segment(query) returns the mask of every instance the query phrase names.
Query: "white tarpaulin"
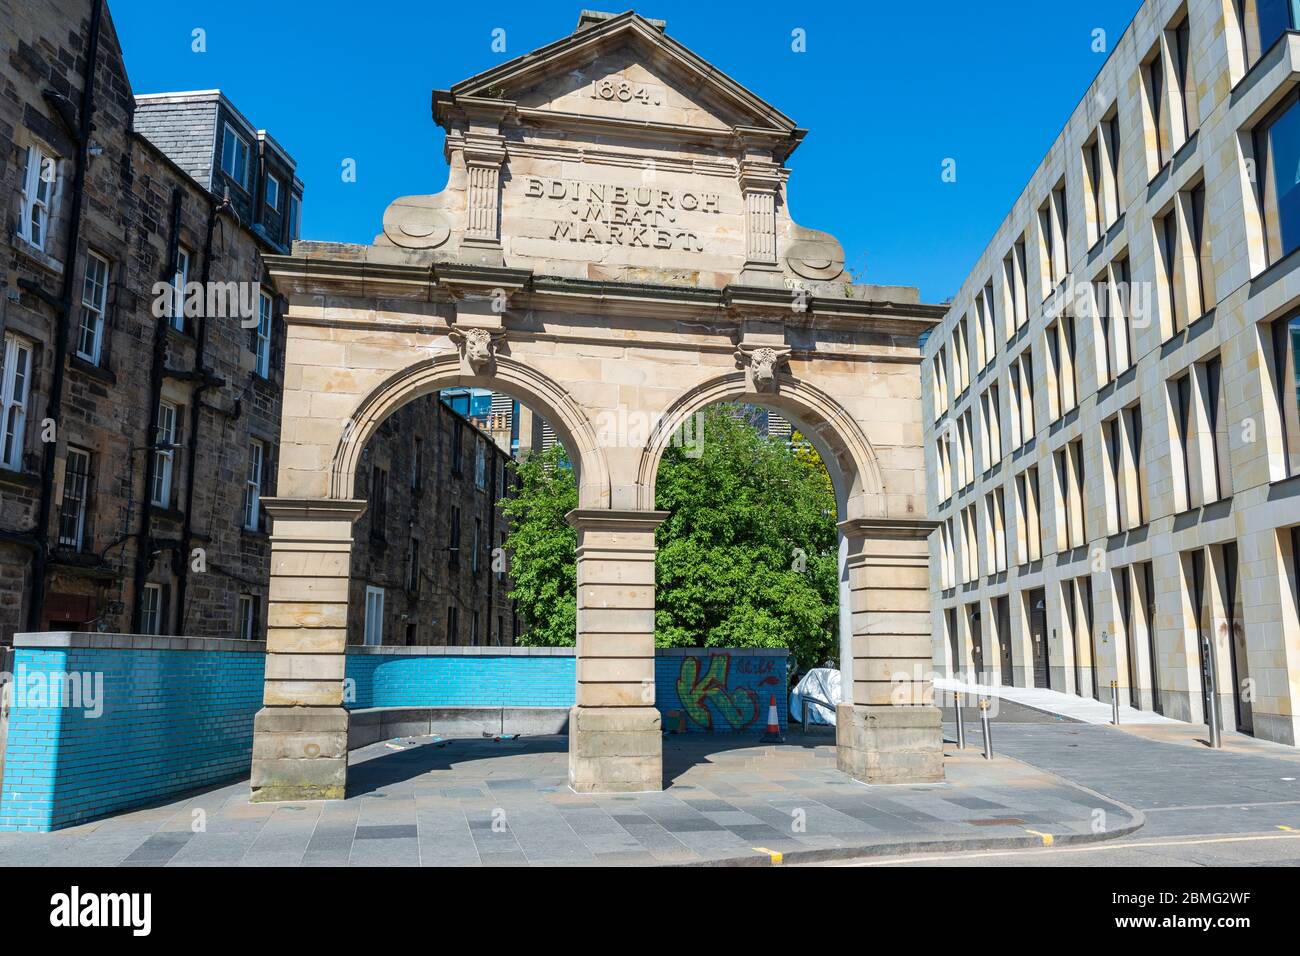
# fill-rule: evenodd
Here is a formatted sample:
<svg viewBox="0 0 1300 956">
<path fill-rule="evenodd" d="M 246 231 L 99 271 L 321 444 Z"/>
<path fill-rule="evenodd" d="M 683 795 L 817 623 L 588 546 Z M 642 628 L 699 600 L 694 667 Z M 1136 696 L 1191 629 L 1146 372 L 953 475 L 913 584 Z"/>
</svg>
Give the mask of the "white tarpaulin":
<svg viewBox="0 0 1300 956">
<path fill-rule="evenodd" d="M 828 668 L 814 668 L 807 672 L 799 681 L 791 695 L 790 704 L 790 721 L 797 723 L 803 722 L 804 697 L 808 697 L 809 723 L 834 726 L 836 722 L 835 707 L 841 700 L 841 676 L 838 669 Z"/>
</svg>

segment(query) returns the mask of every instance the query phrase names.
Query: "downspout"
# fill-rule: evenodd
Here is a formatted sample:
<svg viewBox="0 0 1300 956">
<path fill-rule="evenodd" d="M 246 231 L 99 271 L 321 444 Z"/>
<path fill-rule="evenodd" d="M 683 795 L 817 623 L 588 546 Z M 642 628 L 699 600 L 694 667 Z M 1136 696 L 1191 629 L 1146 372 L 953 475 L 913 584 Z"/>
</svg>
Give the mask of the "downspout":
<svg viewBox="0 0 1300 956">
<path fill-rule="evenodd" d="M 148 428 L 143 446 L 147 452 L 143 496 L 134 572 L 132 633 L 140 633 L 142 629 L 143 595 L 153 544 L 151 524 L 154 507 L 152 491 L 156 475 L 156 448 L 160 403 L 165 364 L 167 319 L 159 317 L 156 321 L 150 375 L 150 403 Z M 170 238 L 168 243 L 167 272 L 161 279 L 174 278 L 178 256 L 182 189 L 178 186 L 173 188 Z M 166 633 L 167 627 L 160 615 L 159 627 L 161 632 Z M 182 555 L 181 559 L 183 564 L 187 555 Z"/>
<path fill-rule="evenodd" d="M 491 464 L 491 476 L 489 481 L 488 538 L 488 548 L 489 556 L 486 622 L 487 645 L 491 644 L 491 633 L 494 617 L 494 603 L 496 572 L 492 566 L 495 562 L 495 545 L 496 537 L 495 526 L 497 494 L 498 496 L 497 479 L 498 470 L 496 458 L 499 451 L 494 441 L 489 438 L 487 442 Z"/>
<path fill-rule="evenodd" d="M 181 561 L 178 573 L 176 601 L 179 614 L 179 632 L 184 635 L 187 625 L 188 609 L 186 603 L 188 580 L 191 562 L 193 533 L 192 509 L 197 469 L 202 392 L 218 383 L 204 361 L 207 325 L 206 302 L 197 317 L 195 331 L 196 343 L 193 369 L 198 382 L 194 390 L 191 404 L 189 430 L 187 437 L 187 456 L 189 465 L 185 487 Z M 210 197 L 200 283 L 206 294 L 210 282 L 214 233 L 218 217 L 231 206 L 227 195 L 219 202 Z"/>
<path fill-rule="evenodd" d="M 90 138 L 93 127 L 94 96 L 98 47 L 102 20 L 103 0 L 92 0 L 87 57 L 77 128 L 75 132 L 77 153 L 75 161 L 69 226 L 60 296 L 55 309 L 54 364 L 46 416 L 58 426 L 61 413 L 70 315 L 72 304 Z M 28 631 L 38 630 L 45 596 L 49 546 L 47 532 L 51 512 L 57 442 L 44 442 L 37 521 L 34 530 L 36 549 L 33 556 L 31 599 L 26 617 Z M 20 286 L 44 299 L 43 289 L 20 280 Z"/>
</svg>

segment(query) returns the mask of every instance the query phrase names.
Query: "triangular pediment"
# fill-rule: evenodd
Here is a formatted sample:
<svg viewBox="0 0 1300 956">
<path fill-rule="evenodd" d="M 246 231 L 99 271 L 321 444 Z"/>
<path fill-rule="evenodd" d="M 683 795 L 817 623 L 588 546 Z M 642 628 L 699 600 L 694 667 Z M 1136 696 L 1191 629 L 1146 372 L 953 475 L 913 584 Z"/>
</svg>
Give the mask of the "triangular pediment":
<svg viewBox="0 0 1300 956">
<path fill-rule="evenodd" d="M 456 84 L 449 92 L 452 99 L 480 98 L 513 102 L 520 110 L 558 116 L 691 128 L 718 134 L 742 128 L 797 139 L 799 132 L 790 118 L 671 38 L 654 22 L 630 11 L 599 22 L 529 54 Z"/>
</svg>

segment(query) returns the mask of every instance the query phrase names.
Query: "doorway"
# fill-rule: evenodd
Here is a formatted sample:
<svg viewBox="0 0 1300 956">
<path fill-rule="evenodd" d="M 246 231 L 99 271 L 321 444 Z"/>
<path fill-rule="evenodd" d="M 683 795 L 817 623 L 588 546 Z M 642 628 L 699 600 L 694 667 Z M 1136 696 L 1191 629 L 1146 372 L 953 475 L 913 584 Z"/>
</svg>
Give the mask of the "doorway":
<svg viewBox="0 0 1300 956">
<path fill-rule="evenodd" d="M 1253 735 L 1252 695 L 1243 692 L 1250 682 L 1244 625 L 1239 593 L 1238 554 L 1235 542 L 1228 542 L 1222 548 L 1225 625 L 1232 677 L 1234 710 L 1237 731 Z"/>
<path fill-rule="evenodd" d="M 1050 659 L 1046 627 L 1045 589 L 1039 588 L 1030 591 L 1027 598 L 1027 614 L 1032 649 L 1033 669 L 1033 686 L 1050 689 Z"/>
<path fill-rule="evenodd" d="M 979 603 L 972 603 L 967 606 L 967 617 L 972 649 L 972 656 L 975 682 L 982 682 L 985 673 L 981 629 Z"/>
<path fill-rule="evenodd" d="M 995 622 L 1001 669 L 1001 681 L 1004 686 L 1010 686 L 1014 685 L 1010 627 L 1010 612 L 1009 597 L 1003 596 L 994 599 L 994 606 Z"/>
</svg>

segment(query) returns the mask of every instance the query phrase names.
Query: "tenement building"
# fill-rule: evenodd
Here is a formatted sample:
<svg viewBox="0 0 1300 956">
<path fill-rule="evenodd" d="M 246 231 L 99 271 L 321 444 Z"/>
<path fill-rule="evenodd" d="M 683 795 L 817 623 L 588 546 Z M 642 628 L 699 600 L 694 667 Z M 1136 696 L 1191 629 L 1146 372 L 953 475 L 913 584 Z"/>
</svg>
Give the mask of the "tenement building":
<svg viewBox="0 0 1300 956">
<path fill-rule="evenodd" d="M 509 528 L 499 506 L 511 487 L 510 455 L 471 419 L 454 410 L 452 402 L 431 393 L 404 406 L 383 422 L 362 452 L 355 477 L 356 487 L 366 490 L 367 509 L 357 522 L 352 547 L 348 632 L 348 643 L 400 645 L 513 645 L 521 630 L 512 605 L 505 548 Z"/>
<path fill-rule="evenodd" d="M 134 97 L 106 3 L 0 0 L 0 190 L 4 195 L 2 400 L 3 446 L 0 455 L 0 640 L 8 641 L 15 630 L 78 629 L 253 637 L 263 630 L 271 548 L 261 498 L 274 492 L 284 366 L 281 302 L 266 279 L 262 255 L 287 252 L 295 235 L 302 191 L 291 156 L 217 92 Z"/>
<path fill-rule="evenodd" d="M 1300 547 L 1300 419 L 1297 415 L 1296 330 L 1300 328 L 1300 233 L 1300 34 L 1285 5 L 1215 0 L 1150 0 L 1143 4 L 925 345 L 924 390 L 929 511 L 941 523 L 930 539 L 934 656 L 941 670 L 977 675 L 980 682 L 1042 687 L 1109 701 L 1113 681 L 1123 702 L 1185 720 L 1206 722 L 1213 705 L 1222 726 L 1294 745 L 1300 725 L 1300 647 L 1296 563 Z"/>
</svg>

